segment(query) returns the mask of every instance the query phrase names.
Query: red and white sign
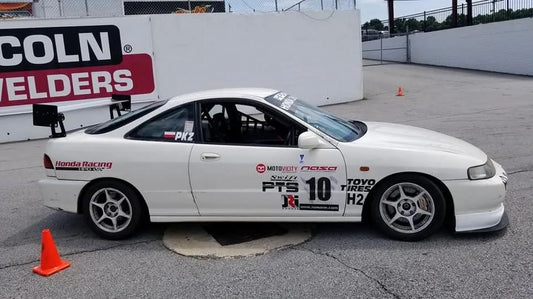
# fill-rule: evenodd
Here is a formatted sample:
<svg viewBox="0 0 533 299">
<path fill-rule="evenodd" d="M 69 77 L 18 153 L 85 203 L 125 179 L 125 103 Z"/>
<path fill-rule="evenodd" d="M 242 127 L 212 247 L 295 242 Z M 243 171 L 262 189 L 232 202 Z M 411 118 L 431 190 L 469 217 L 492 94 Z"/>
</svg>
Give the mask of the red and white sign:
<svg viewBox="0 0 533 299">
<path fill-rule="evenodd" d="M 131 19 L 99 19 L 87 20 L 76 26 L 71 25 L 62 20 L 48 22 L 45 28 L 34 22 L 24 22 L 24 27 L 19 27 L 15 24 L 6 26 L 0 29 L 0 116 L 3 107 L 10 107 L 10 111 L 26 111 L 31 104 L 60 102 L 109 98 L 113 94 L 125 94 L 132 95 L 132 103 L 137 100 L 154 99 L 155 87 L 150 26 L 137 26 L 141 23 L 149 22 L 147 18 Z M 130 30 L 133 26 L 142 30 Z"/>
</svg>

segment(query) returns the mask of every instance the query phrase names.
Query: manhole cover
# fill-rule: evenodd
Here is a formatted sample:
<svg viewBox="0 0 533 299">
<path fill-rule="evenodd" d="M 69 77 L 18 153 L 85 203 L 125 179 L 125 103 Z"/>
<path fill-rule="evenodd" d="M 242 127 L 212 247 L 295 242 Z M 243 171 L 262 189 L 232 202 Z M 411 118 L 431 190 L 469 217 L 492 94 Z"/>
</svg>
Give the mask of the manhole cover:
<svg viewBox="0 0 533 299">
<path fill-rule="evenodd" d="M 187 256 L 227 258 L 259 255 L 267 253 L 267 252 L 300 244 L 311 238 L 311 224 L 303 224 L 293 223 L 287 224 L 265 223 L 225 223 L 203 224 L 193 224 L 179 223 L 170 225 L 165 232 L 163 239 L 164 245 L 171 250 L 179 254 Z"/>
<path fill-rule="evenodd" d="M 224 246 L 242 243 L 264 238 L 275 236 L 280 236 L 286 234 L 289 230 L 276 224 L 254 223 L 225 223 L 223 224 L 209 224 L 203 226 L 204 230 L 212 236 L 220 245 Z"/>
</svg>

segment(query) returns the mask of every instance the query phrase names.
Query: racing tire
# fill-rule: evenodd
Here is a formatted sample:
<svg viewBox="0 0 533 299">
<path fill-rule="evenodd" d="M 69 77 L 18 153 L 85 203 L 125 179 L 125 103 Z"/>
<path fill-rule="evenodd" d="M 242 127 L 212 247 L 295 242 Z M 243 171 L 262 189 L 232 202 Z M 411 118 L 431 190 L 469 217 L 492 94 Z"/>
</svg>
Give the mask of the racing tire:
<svg viewBox="0 0 533 299">
<path fill-rule="evenodd" d="M 443 224 L 445 218 L 446 204 L 443 194 L 437 185 L 427 178 L 419 175 L 406 174 L 396 176 L 386 180 L 377 186 L 371 204 L 371 217 L 376 226 L 386 235 L 394 239 L 405 241 L 419 241 L 429 236 L 439 230 Z"/>
<path fill-rule="evenodd" d="M 142 221 L 143 208 L 137 193 L 124 183 L 113 181 L 103 181 L 96 183 L 88 188 L 84 194 L 83 199 L 83 213 L 89 227 L 97 234 L 103 238 L 114 240 L 124 239 L 131 236 L 138 228 Z"/>
</svg>

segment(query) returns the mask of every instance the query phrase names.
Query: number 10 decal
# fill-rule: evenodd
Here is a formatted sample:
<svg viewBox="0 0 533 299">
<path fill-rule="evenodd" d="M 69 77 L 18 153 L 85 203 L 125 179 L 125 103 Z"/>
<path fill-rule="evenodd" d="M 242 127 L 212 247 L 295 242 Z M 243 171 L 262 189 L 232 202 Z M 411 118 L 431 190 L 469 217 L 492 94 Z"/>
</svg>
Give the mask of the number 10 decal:
<svg viewBox="0 0 533 299">
<path fill-rule="evenodd" d="M 317 196 L 319 200 L 324 201 L 328 201 L 331 197 L 331 183 L 330 179 L 325 177 L 321 177 L 316 180 L 316 178 L 312 178 L 306 181 L 307 185 L 308 183 L 310 187 L 310 200 L 312 201 L 316 199 Z"/>
</svg>

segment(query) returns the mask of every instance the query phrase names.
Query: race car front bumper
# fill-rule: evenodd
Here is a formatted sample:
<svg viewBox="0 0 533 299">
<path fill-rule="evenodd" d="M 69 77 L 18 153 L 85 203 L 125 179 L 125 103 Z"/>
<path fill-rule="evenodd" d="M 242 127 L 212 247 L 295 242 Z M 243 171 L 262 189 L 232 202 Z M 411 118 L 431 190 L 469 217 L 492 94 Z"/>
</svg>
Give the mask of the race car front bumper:
<svg viewBox="0 0 533 299">
<path fill-rule="evenodd" d="M 60 180 L 53 178 L 49 178 L 38 181 L 38 183 L 41 194 L 44 201 L 44 205 L 53 209 L 74 213 L 78 213 L 78 198 L 82 189 L 88 182 L 86 181 Z"/>
<path fill-rule="evenodd" d="M 501 165 L 493 161 L 496 169 L 496 175 L 489 179 L 479 180 L 456 180 L 444 182 L 451 194 L 452 194 L 455 212 L 455 230 L 458 232 L 475 231 L 491 231 L 504 228 L 509 223 L 505 213 L 504 200 L 506 192 L 507 176 Z"/>
</svg>

